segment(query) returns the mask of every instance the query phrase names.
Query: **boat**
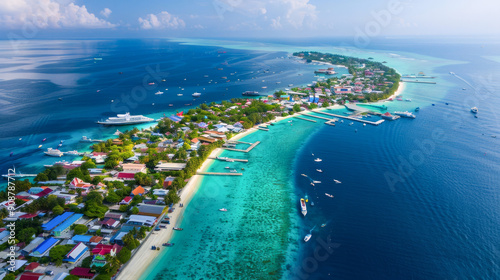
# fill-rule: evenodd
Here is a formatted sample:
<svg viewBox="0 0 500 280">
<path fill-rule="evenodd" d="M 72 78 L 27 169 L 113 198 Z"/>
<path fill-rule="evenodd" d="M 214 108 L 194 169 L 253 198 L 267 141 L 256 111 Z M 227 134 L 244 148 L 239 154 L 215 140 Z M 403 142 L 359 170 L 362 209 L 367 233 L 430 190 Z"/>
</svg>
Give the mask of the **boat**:
<svg viewBox="0 0 500 280">
<path fill-rule="evenodd" d="M 321 181 L 319 181 L 313 180 L 312 183 L 321 183 Z"/>
<path fill-rule="evenodd" d="M 59 101 L 62 101 L 62 98 L 58 98 Z"/>
<path fill-rule="evenodd" d="M 267 87 L 268 86 L 263 86 L 262 89 L 266 89 Z"/>
<path fill-rule="evenodd" d="M 39 145 L 38 148 L 41 148 L 42 146 L 43 145 Z"/>
<path fill-rule="evenodd" d="M 95 140 L 85 137 L 87 136 L 82 136 L 81 140 L 79 141 L 82 142 L 91 142 L 89 143 L 96 142 L 103 142 L 103 140 Z"/>
<path fill-rule="evenodd" d="M 160 95 L 164 93 L 165 92 L 158 91 L 154 94 L 156 95 Z"/>
<path fill-rule="evenodd" d="M 173 104 L 169 104 L 169 107 L 173 107 L 174 105 Z"/>
<path fill-rule="evenodd" d="M 302 216 L 306 216 L 307 212 L 307 209 L 306 204 L 304 198 L 301 198 L 300 201 L 301 209 L 301 213 L 304 215 Z"/>
<path fill-rule="evenodd" d="M 64 153 L 57 149 L 48 148 L 46 152 L 44 152 L 46 155 L 56 157 L 60 157 L 65 154 Z"/>
<path fill-rule="evenodd" d="M 226 212 L 227 212 L 227 209 L 226 208 L 222 208 L 220 209 L 219 210 L 219 211 Z"/>
<path fill-rule="evenodd" d="M 149 85 L 154 85 L 155 83 L 154 82 L 150 82 L 150 83 L 147 84 Z"/>
<path fill-rule="evenodd" d="M 366 126 L 366 123 L 363 123 L 363 126 Z"/>
<path fill-rule="evenodd" d="M 385 113 L 380 116 L 384 119 L 393 121 L 391 120 L 395 120 L 399 118 L 399 116 L 394 116 L 392 115 L 388 112 Z"/>
<path fill-rule="evenodd" d="M 46 141 L 46 139 L 45 137 L 42 141 L 42 142 Z"/>
<path fill-rule="evenodd" d="M 11 158 L 12 157 L 14 153 L 12 151 L 10 154 Z"/>
<path fill-rule="evenodd" d="M 175 243 L 170 243 L 166 242 L 168 243 L 163 243 L 162 246 L 169 247 L 171 247 L 175 245 Z"/>
<path fill-rule="evenodd" d="M 23 138 L 19 138 L 19 141 L 23 140 L 21 139 Z"/>
<path fill-rule="evenodd" d="M 308 177 L 306 174 L 301 174 L 301 176 Z"/>
<path fill-rule="evenodd" d="M 64 152 L 64 154 L 68 155 L 72 155 L 77 156 L 83 154 L 75 150 L 72 151 Z"/>
<path fill-rule="evenodd" d="M 196 92 L 191 95 L 194 97 L 200 97 L 201 95 L 201 93 L 197 92 Z"/>
<path fill-rule="evenodd" d="M 237 173 L 237 170 L 236 169 L 232 169 L 231 171 L 230 169 L 230 173 Z"/>
<path fill-rule="evenodd" d="M 445 103 L 445 105 L 449 105 L 449 103 Z"/>
<path fill-rule="evenodd" d="M 327 226 L 326 225 L 326 223 L 324 223 L 320 226 L 323 227 Z"/>
<path fill-rule="evenodd" d="M 398 111 L 394 112 L 394 114 L 399 116 L 407 118 L 411 118 L 415 119 L 416 117 L 415 115 L 407 111 Z"/>
<path fill-rule="evenodd" d="M 334 179 L 333 180 L 335 183 L 340 184 L 341 182 L 341 181 Z"/>
<path fill-rule="evenodd" d="M 350 125 L 349 126 L 353 125 L 355 123 L 352 122 L 348 124 Z"/>
<path fill-rule="evenodd" d="M 416 110 L 414 111 L 418 112 L 420 109 L 420 107 L 418 107 L 414 109 Z"/>
<path fill-rule="evenodd" d="M 323 160 L 319 158 L 317 158 L 313 160 L 316 162 L 320 162 Z"/>
<path fill-rule="evenodd" d="M 472 113 L 477 114 L 478 112 L 478 111 L 477 107 L 472 107 L 471 110 Z"/>
<path fill-rule="evenodd" d="M 174 227 L 173 226 L 173 230 L 180 231 L 184 230 L 182 229 L 184 228 Z"/>
<path fill-rule="evenodd" d="M 125 125 L 136 124 L 152 122 L 154 121 L 154 119 L 146 117 L 142 115 L 131 115 L 127 112 L 126 114 L 118 114 L 117 117 L 111 117 L 103 121 L 99 121 L 97 122 L 98 124 L 107 125 Z"/>
<path fill-rule="evenodd" d="M 308 242 L 312 236 L 312 234 L 307 234 L 304 238 L 304 242 Z"/>
<path fill-rule="evenodd" d="M 246 91 L 241 94 L 244 96 L 259 96 L 259 93 L 256 91 Z"/>
<path fill-rule="evenodd" d="M 330 194 L 326 193 L 325 194 L 325 195 L 331 198 L 335 197 L 334 196 Z"/>
<path fill-rule="evenodd" d="M 316 171 L 321 173 L 324 172 L 320 169 L 316 169 Z"/>
<path fill-rule="evenodd" d="M 314 206 L 314 202 L 311 201 L 311 206 Z"/>
<path fill-rule="evenodd" d="M 183 94 L 177 94 L 177 96 L 183 96 Z"/>
</svg>

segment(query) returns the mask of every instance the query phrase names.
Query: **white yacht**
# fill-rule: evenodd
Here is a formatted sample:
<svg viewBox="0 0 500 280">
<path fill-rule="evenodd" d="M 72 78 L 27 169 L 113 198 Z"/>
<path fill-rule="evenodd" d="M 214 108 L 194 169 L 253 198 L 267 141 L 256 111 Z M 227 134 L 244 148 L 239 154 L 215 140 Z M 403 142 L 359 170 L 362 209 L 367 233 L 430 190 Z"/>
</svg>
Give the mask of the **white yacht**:
<svg viewBox="0 0 500 280">
<path fill-rule="evenodd" d="M 191 95 L 194 97 L 200 97 L 201 95 L 201 93 L 197 92 L 196 92 Z"/>
<path fill-rule="evenodd" d="M 304 239 L 304 242 L 308 242 L 312 236 L 312 234 L 307 234 Z"/>
<path fill-rule="evenodd" d="M 316 162 L 320 162 L 323 160 L 319 158 L 317 158 L 313 160 Z"/>
<path fill-rule="evenodd" d="M 302 197 L 300 200 L 301 209 L 301 213 L 304 215 L 302 216 L 306 216 L 307 212 L 307 209 L 305 201 Z"/>
<path fill-rule="evenodd" d="M 159 91 L 158 91 L 154 94 L 156 95 L 160 95 L 164 93 L 165 92 Z"/>
<path fill-rule="evenodd" d="M 64 153 L 57 149 L 48 148 L 46 152 L 44 152 L 45 154 L 49 156 L 60 157 L 64 155 Z"/>
<path fill-rule="evenodd" d="M 107 119 L 104 121 L 100 121 L 96 122 L 99 124 L 106 125 L 123 125 L 138 124 L 143 123 L 152 122 L 155 120 L 154 119 L 146 117 L 142 115 L 131 115 L 127 112 L 126 114 L 118 114 L 117 117 L 111 117 Z"/>
</svg>

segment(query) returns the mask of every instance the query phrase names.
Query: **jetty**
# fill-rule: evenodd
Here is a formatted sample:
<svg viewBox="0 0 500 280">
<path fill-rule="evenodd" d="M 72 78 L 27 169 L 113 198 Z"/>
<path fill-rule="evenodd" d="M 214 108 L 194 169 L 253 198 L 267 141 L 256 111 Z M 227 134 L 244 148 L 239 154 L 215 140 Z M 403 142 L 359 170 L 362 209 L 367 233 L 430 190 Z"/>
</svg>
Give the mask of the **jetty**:
<svg viewBox="0 0 500 280">
<path fill-rule="evenodd" d="M 409 80 L 400 80 L 401 82 L 412 83 L 416 83 L 431 84 L 436 84 L 436 82 L 427 81 L 423 81 L 413 80 L 415 81 Z"/>
<path fill-rule="evenodd" d="M 348 116 L 344 116 L 330 113 L 323 112 L 319 112 L 319 111 L 315 113 L 319 113 L 324 114 L 339 118 L 346 119 L 359 122 L 368 124 L 377 126 L 378 125 L 384 122 L 386 120 L 382 119 L 374 122 L 373 121 L 369 121 L 353 117 Z"/>
<path fill-rule="evenodd" d="M 12 178 L 16 178 L 31 177 L 35 177 L 38 175 L 36 174 L 3 174 L 2 177 L 6 178 L 4 179 Z"/>
<path fill-rule="evenodd" d="M 198 172 L 195 174 L 200 175 L 215 175 L 232 176 L 241 176 L 244 174 L 240 173 L 223 172 Z"/>
<path fill-rule="evenodd" d="M 250 145 L 246 150 L 233 148 L 222 147 L 223 149 L 233 151 L 243 152 L 247 153 L 251 151 L 254 148 L 261 142 L 259 141 L 257 141 L 253 143 L 244 142 L 236 141 L 233 143 L 246 144 L 250 144 Z"/>
<path fill-rule="evenodd" d="M 311 122 L 317 122 L 315 120 L 311 120 L 303 117 L 295 116 L 293 117 L 295 118 Z"/>
<path fill-rule="evenodd" d="M 215 157 L 208 157 L 208 159 L 217 160 L 225 161 L 244 162 L 248 162 L 248 160 L 246 159 L 227 158 Z"/>
<path fill-rule="evenodd" d="M 259 126 L 258 128 L 257 126 L 257 129 L 265 131 L 269 131 L 269 129 L 268 128 L 264 128 Z"/>
</svg>

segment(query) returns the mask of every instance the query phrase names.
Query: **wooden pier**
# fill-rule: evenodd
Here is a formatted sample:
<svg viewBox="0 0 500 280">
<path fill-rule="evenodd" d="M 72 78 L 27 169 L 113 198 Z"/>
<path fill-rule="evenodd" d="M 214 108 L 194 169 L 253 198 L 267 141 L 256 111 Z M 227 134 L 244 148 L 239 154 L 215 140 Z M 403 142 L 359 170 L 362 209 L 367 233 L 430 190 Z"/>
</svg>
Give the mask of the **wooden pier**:
<svg viewBox="0 0 500 280">
<path fill-rule="evenodd" d="M 334 117 L 346 119 L 359 122 L 368 124 L 377 126 L 385 121 L 384 119 L 379 120 L 375 122 L 365 120 L 352 117 L 348 116 L 345 116 L 334 114 L 323 112 L 319 112 L 319 111 L 315 113 L 327 114 L 326 115 L 334 116 Z"/>
<path fill-rule="evenodd" d="M 197 175 L 215 175 L 232 176 L 241 176 L 244 174 L 240 173 L 236 173 L 224 172 L 197 172 Z"/>
<path fill-rule="evenodd" d="M 222 159 L 214 157 L 208 157 L 208 159 L 216 160 L 227 161 L 242 162 L 248 162 L 248 160 L 246 159 L 240 159 L 232 158 Z"/>
<path fill-rule="evenodd" d="M 315 120 L 311 120 L 306 118 L 295 116 L 294 115 L 295 118 L 307 121 L 312 122 L 317 122 Z"/>
<path fill-rule="evenodd" d="M 261 141 L 257 141 L 253 143 L 249 143 L 247 144 L 251 144 L 246 150 L 231 148 L 227 148 L 223 147 L 223 149 L 233 151 L 243 152 L 247 153 L 257 146 L 260 142 Z"/>
</svg>

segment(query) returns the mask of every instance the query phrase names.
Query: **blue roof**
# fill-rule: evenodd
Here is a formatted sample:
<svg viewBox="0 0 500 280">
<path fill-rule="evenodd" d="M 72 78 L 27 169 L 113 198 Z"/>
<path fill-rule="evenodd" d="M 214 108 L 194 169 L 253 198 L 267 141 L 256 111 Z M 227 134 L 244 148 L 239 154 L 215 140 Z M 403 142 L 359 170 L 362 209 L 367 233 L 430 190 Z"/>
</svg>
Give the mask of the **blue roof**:
<svg viewBox="0 0 500 280">
<path fill-rule="evenodd" d="M 69 227 L 78 220 L 83 217 L 83 214 L 75 214 L 73 215 L 61 224 L 51 231 L 55 232 L 59 232 L 63 231 Z"/>
<path fill-rule="evenodd" d="M 42 225 L 43 230 L 51 230 L 68 218 L 75 213 L 73 212 L 66 212 L 54 218 L 50 221 L 47 223 Z"/>
<path fill-rule="evenodd" d="M 30 188 L 28 192 L 31 194 L 37 194 L 43 191 L 44 190 L 40 187 L 34 187 Z"/>
<path fill-rule="evenodd" d="M 33 251 L 30 255 L 35 255 L 36 252 L 36 255 L 42 255 L 54 245 L 58 242 L 58 239 L 57 239 L 50 237 L 44 241 L 35 249 Z"/>
<path fill-rule="evenodd" d="M 8 236 L 9 234 L 10 236 L 10 231 L 6 230 L 0 233 L 0 240 Z"/>
<path fill-rule="evenodd" d="M 175 122 L 178 122 L 182 120 L 182 118 L 174 115 L 169 116 L 170 119 Z"/>
<path fill-rule="evenodd" d="M 90 242 L 90 240 L 92 237 L 93 236 L 85 235 L 75 235 L 71 240 L 78 243 L 78 242 L 82 242 L 86 243 Z"/>
</svg>

